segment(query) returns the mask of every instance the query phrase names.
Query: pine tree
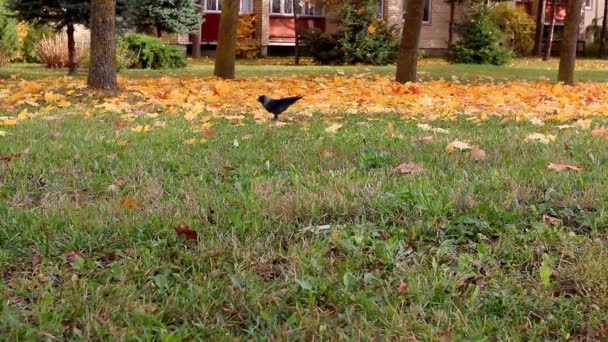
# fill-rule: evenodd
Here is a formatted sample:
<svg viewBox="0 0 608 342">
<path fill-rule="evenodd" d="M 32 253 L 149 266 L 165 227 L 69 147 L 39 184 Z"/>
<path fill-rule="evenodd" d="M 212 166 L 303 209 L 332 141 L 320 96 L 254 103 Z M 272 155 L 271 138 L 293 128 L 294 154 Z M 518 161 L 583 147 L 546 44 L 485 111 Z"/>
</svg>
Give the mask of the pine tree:
<svg viewBox="0 0 608 342">
<path fill-rule="evenodd" d="M 202 21 L 197 0 L 128 0 L 125 15 L 127 25 L 135 28 L 140 32 L 145 32 L 149 33 L 154 32 L 160 37 L 161 32 L 180 33 L 187 33 L 195 31 Z"/>
</svg>

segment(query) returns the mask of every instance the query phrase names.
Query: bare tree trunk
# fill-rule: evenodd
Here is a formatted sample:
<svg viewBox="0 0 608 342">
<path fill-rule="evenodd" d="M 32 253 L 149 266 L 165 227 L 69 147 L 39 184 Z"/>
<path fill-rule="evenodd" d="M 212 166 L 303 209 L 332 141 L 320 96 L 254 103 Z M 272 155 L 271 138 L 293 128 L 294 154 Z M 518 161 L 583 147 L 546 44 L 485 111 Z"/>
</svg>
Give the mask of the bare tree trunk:
<svg viewBox="0 0 608 342">
<path fill-rule="evenodd" d="M 424 12 L 424 0 L 408 0 L 406 6 L 406 12 L 399 51 L 399 56 L 397 64 L 396 77 L 396 81 L 401 83 L 417 81 L 417 54 L 419 45 L 421 28 Z"/>
<path fill-rule="evenodd" d="M 201 57 L 201 48 L 202 32 L 202 28 L 200 23 L 197 27 L 197 29 L 193 38 L 192 47 L 192 57 L 196 59 Z M 198 0 L 199 10 L 199 16 L 202 17 L 203 13 L 203 0 Z"/>
<path fill-rule="evenodd" d="M 74 35 L 75 31 L 74 25 L 70 23 L 67 26 L 66 35 L 67 33 L 68 55 L 68 67 L 70 75 L 75 75 L 77 71 L 76 52 L 76 48 L 75 39 Z"/>
<path fill-rule="evenodd" d="M 556 0 L 551 0 L 551 10 L 552 14 L 551 19 L 547 41 L 544 55 L 543 56 L 543 60 L 546 61 L 549 59 L 551 52 L 554 32 L 555 24 L 556 20 L 557 6 Z"/>
<path fill-rule="evenodd" d="M 535 37 L 534 54 L 539 57 L 542 57 L 542 46 L 544 30 L 545 14 L 546 0 L 538 0 L 538 6 L 536 20 L 536 28 Z"/>
<path fill-rule="evenodd" d="M 162 36 L 162 31 L 160 27 L 156 27 L 156 33 L 158 39 L 159 37 L 159 40 Z"/>
<path fill-rule="evenodd" d="M 604 4 L 604 8 L 602 24 L 600 35 L 599 49 L 598 54 L 599 54 L 599 58 L 603 58 L 603 54 L 605 45 L 606 33 L 607 29 L 608 13 L 608 0 L 606 0 Z"/>
<path fill-rule="evenodd" d="M 292 0 L 293 15 L 294 21 L 295 46 L 294 47 L 294 61 L 295 65 L 299 65 L 300 56 L 299 45 L 299 31 L 298 18 L 296 8 L 297 1 L 296 0 Z"/>
<path fill-rule="evenodd" d="M 115 14 L 116 0 L 91 0 L 91 36 L 90 63 L 88 79 L 88 87 L 94 89 L 101 89 L 114 90 L 118 89 L 117 79 L 116 64 L 115 27 Z"/>
<path fill-rule="evenodd" d="M 453 40 L 454 28 L 455 18 L 456 0 L 451 0 L 450 3 L 450 10 L 449 25 L 448 46 L 450 46 L 453 44 Z"/>
<path fill-rule="evenodd" d="M 240 4 L 239 0 L 224 0 L 222 4 L 222 8 L 219 27 L 219 32 L 214 71 L 214 75 L 221 78 L 228 79 L 233 79 L 235 76 L 236 40 L 236 31 L 238 20 L 238 13 Z"/>
<path fill-rule="evenodd" d="M 570 85 L 574 83 L 574 75 L 576 56 L 577 45 L 579 30 L 582 19 L 582 8 L 585 0 L 569 0 L 567 7 L 567 16 L 565 22 L 564 30 L 560 52 L 560 60 L 558 74 L 558 81 L 560 81 Z"/>
</svg>

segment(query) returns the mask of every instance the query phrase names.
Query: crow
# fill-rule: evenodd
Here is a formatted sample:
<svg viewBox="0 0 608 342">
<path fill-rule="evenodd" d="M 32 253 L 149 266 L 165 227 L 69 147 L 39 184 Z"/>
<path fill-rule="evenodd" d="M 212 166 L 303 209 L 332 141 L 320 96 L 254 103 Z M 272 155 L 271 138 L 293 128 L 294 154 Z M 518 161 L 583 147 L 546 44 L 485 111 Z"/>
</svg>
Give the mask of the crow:
<svg viewBox="0 0 608 342">
<path fill-rule="evenodd" d="M 280 99 L 272 99 L 267 96 L 263 95 L 258 97 L 258 100 L 263 106 L 266 110 L 274 115 L 274 120 L 278 120 L 278 115 L 286 110 L 294 103 L 302 98 L 302 96 L 298 96 L 288 97 Z"/>
</svg>

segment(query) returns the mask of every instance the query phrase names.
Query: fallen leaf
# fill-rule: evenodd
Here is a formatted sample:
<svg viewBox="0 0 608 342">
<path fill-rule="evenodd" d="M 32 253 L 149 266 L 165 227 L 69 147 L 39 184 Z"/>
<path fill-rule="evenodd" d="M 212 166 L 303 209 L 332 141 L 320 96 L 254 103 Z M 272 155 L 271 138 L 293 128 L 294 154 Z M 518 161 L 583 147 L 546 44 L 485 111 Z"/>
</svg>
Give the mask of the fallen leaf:
<svg viewBox="0 0 608 342">
<path fill-rule="evenodd" d="M 310 232 L 317 233 L 330 230 L 332 227 L 331 225 L 327 224 L 328 225 L 312 226 L 308 226 L 302 229 L 302 230 L 306 232 Z"/>
<path fill-rule="evenodd" d="M 402 280 L 401 280 L 397 290 L 397 292 L 401 293 L 406 292 L 408 288 L 408 283 Z"/>
<path fill-rule="evenodd" d="M 566 171 L 564 170 L 571 171 L 575 171 L 579 172 L 584 170 L 584 168 L 579 166 L 575 166 L 563 164 L 555 164 L 551 163 L 546 167 L 549 169 L 557 171 Z"/>
<path fill-rule="evenodd" d="M 544 126 L 545 123 L 540 119 L 536 117 L 533 118 L 529 120 L 532 125 L 539 126 Z"/>
<path fill-rule="evenodd" d="M 0 130 L 0 136 L 4 136 L 9 135 L 11 134 L 5 131 Z"/>
<path fill-rule="evenodd" d="M 407 174 L 418 173 L 424 171 L 424 167 L 423 164 L 417 164 L 413 162 L 406 162 L 408 163 L 403 163 L 397 166 L 393 169 L 393 172 L 401 174 Z"/>
<path fill-rule="evenodd" d="M 252 139 L 252 135 L 250 134 L 248 134 L 243 136 L 242 135 L 241 140 L 248 140 Z"/>
<path fill-rule="evenodd" d="M 0 161 L 10 161 L 13 159 L 17 158 L 21 158 L 22 156 L 22 152 L 16 152 L 18 153 L 14 153 L 4 156 L 0 156 Z"/>
<path fill-rule="evenodd" d="M 560 220 L 558 218 L 545 214 L 543 215 L 542 216 L 542 220 L 548 223 L 552 226 L 555 226 L 559 224 L 560 222 Z"/>
<path fill-rule="evenodd" d="M 70 262 L 75 260 L 79 258 L 82 258 L 80 253 L 77 251 L 69 251 L 61 254 L 60 257 L 62 259 L 66 262 Z"/>
<path fill-rule="evenodd" d="M 325 132 L 330 133 L 335 133 L 344 125 L 337 123 L 327 127 L 325 130 Z"/>
<path fill-rule="evenodd" d="M 131 142 L 128 140 L 120 140 L 122 141 L 118 141 L 117 144 L 120 146 L 125 146 L 129 144 Z"/>
<path fill-rule="evenodd" d="M 108 155 L 105 157 L 109 160 L 113 160 L 117 158 L 119 156 L 115 153 Z"/>
<path fill-rule="evenodd" d="M 463 150 L 469 150 L 473 147 L 469 144 L 458 140 L 454 140 L 454 141 L 450 143 L 446 146 L 446 150 L 449 152 L 452 152 L 456 150 L 454 149 Z"/>
<path fill-rule="evenodd" d="M 206 128 L 204 129 L 202 134 L 205 136 L 210 138 L 215 136 L 216 134 L 216 133 Z"/>
<path fill-rule="evenodd" d="M 580 128 L 585 130 L 590 129 L 592 122 L 592 120 L 588 119 L 580 119 L 576 121 L 575 125 Z"/>
<path fill-rule="evenodd" d="M 608 127 L 600 127 L 595 129 L 590 133 L 594 136 L 608 138 Z"/>
<path fill-rule="evenodd" d="M 183 237 L 187 240 L 196 240 L 198 239 L 198 235 L 196 231 L 195 231 L 187 225 L 182 224 L 174 227 L 174 230 L 178 238 Z"/>
<path fill-rule="evenodd" d="M 125 208 L 129 208 L 129 209 L 134 207 L 138 204 L 138 200 L 135 198 L 123 198 L 121 201 L 121 205 Z"/>
<path fill-rule="evenodd" d="M 41 262 L 41 257 L 37 252 L 33 257 L 31 263 L 34 268 L 40 264 Z"/>
<path fill-rule="evenodd" d="M 480 148 L 479 145 L 474 145 L 470 153 L 471 158 L 472 158 L 477 161 L 484 160 L 486 157 L 486 151 Z"/>
<path fill-rule="evenodd" d="M 526 142 L 527 141 L 536 141 L 545 144 L 547 144 L 556 140 L 556 138 L 554 135 L 538 133 L 532 133 L 525 137 Z"/>
<path fill-rule="evenodd" d="M 0 121 L 0 127 L 5 126 L 13 126 L 18 124 L 18 121 L 15 119 L 8 119 Z"/>
</svg>

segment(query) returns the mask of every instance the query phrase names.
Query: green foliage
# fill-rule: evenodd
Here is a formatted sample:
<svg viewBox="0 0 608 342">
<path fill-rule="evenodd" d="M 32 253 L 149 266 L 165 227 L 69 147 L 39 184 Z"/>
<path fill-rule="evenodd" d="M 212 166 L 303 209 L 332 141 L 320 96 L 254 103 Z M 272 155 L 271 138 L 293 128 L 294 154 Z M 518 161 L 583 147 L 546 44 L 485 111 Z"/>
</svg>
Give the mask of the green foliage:
<svg viewBox="0 0 608 342">
<path fill-rule="evenodd" d="M 311 29 L 302 34 L 302 42 L 308 46 L 310 55 L 312 56 L 314 61 L 321 64 L 340 64 L 344 63 L 344 53 L 340 46 L 340 45 L 335 36 L 331 36 L 318 29 Z"/>
<path fill-rule="evenodd" d="M 493 19 L 498 25 L 512 40 L 512 46 L 515 53 L 520 56 L 527 56 L 531 51 L 534 44 L 534 36 L 536 24 L 533 18 L 525 12 L 517 9 L 505 3 L 501 3 L 494 8 L 492 12 Z"/>
<path fill-rule="evenodd" d="M 322 64 L 338 64 L 347 63 L 352 64 L 359 63 L 377 65 L 382 65 L 394 63 L 398 56 L 398 44 L 397 33 L 395 28 L 386 24 L 383 20 L 377 17 L 377 2 L 373 0 L 350 0 L 345 3 L 341 13 L 341 22 L 344 30 L 333 36 L 316 29 L 308 30 L 303 36 L 304 43 L 308 45 L 312 56 L 315 61 Z"/>
<path fill-rule="evenodd" d="M 35 49 L 36 45 L 42 40 L 44 36 L 49 36 L 53 35 L 53 31 L 51 27 L 47 25 L 40 26 L 30 26 L 21 46 L 21 61 L 28 63 L 38 63 L 41 61 L 37 58 Z"/>
<path fill-rule="evenodd" d="M 116 41 L 116 47 L 117 71 L 120 71 L 124 69 L 132 68 L 138 64 L 139 58 L 139 53 L 129 48 L 129 44 L 124 37 L 119 37 Z"/>
<path fill-rule="evenodd" d="M 135 28 L 140 32 L 145 32 L 149 33 L 159 30 L 172 33 L 187 33 L 192 31 L 198 27 L 201 23 L 201 17 L 199 14 L 199 8 L 195 0 L 131 0 L 127 2 L 125 14 L 127 25 Z"/>
<path fill-rule="evenodd" d="M 508 63 L 513 57 L 513 51 L 505 48 L 502 45 L 505 39 L 505 33 L 501 30 L 493 19 L 489 9 L 486 5 L 479 5 L 473 9 L 471 13 L 465 15 L 457 25 L 457 27 L 462 36 L 462 40 L 450 47 L 448 57 L 451 62 L 470 64 L 487 64 L 502 65 Z"/>
<path fill-rule="evenodd" d="M 10 61 L 13 56 L 15 55 L 18 50 L 18 28 L 16 20 L 9 17 L 8 14 L 4 13 L 3 9 L 0 6 L 0 65 Z"/>
<path fill-rule="evenodd" d="M 388 26 L 383 19 L 378 18 L 377 13 L 377 1 L 371 0 L 350 0 L 345 2 L 341 14 L 341 22 L 344 30 L 338 35 L 338 41 L 344 53 L 344 58 L 347 63 L 361 63 L 379 65 L 394 63 L 398 56 L 398 50 L 399 42 L 397 38 L 396 29 L 392 26 Z"/>
<path fill-rule="evenodd" d="M 162 41 L 154 37 L 138 34 L 129 34 L 124 39 L 129 49 L 138 56 L 137 64 L 136 62 L 132 67 L 147 69 L 166 69 L 181 68 L 187 65 L 186 59 L 183 52 L 179 48 L 169 45 L 164 44 Z"/>
<path fill-rule="evenodd" d="M 54 0 L 7 0 L 7 7 L 14 11 L 17 15 L 15 16 L 20 20 L 39 25 L 50 24 L 57 28 L 61 28 L 69 24 L 88 24 L 90 17 L 90 1 L 84 0 L 74 0 L 70 1 Z"/>
</svg>

